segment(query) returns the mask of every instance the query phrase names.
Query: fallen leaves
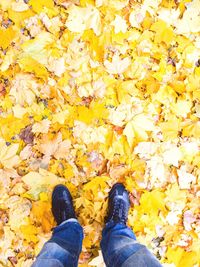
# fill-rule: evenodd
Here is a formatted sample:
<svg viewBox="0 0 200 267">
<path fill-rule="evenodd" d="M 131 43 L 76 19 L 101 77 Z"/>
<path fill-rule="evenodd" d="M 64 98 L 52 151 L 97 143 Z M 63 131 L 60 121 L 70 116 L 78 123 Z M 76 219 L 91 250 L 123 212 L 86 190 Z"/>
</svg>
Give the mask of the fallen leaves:
<svg viewBox="0 0 200 267">
<path fill-rule="evenodd" d="M 164 200 L 165 194 L 161 192 L 155 190 L 151 192 L 147 192 L 143 193 L 140 199 L 140 202 L 141 208 L 143 212 L 148 214 L 149 212 L 152 216 L 154 213 L 157 214 L 162 210 L 165 209 L 165 204 Z"/>
<path fill-rule="evenodd" d="M 48 133 L 49 128 L 51 123 L 48 119 L 45 119 L 41 121 L 34 124 L 32 128 L 32 132 L 35 133 Z"/>
<path fill-rule="evenodd" d="M 17 196 L 14 196 L 9 198 L 9 206 L 8 204 L 9 210 L 9 222 L 10 228 L 15 231 L 16 231 L 21 225 L 26 224 L 27 217 L 29 216 L 31 208 L 31 203 L 29 200 L 25 199 L 23 199 Z"/>
<path fill-rule="evenodd" d="M 200 17 L 198 11 L 198 9 L 200 2 L 199 0 L 195 0 L 187 4 L 187 7 L 184 13 L 182 18 L 178 19 L 175 25 L 176 27 L 176 31 L 178 34 L 182 34 L 186 35 L 190 33 L 198 33 L 200 29 Z"/>
<path fill-rule="evenodd" d="M 19 12 L 25 11 L 29 9 L 29 7 L 25 2 L 21 0 L 22 1 L 17 2 L 13 2 L 11 5 L 12 10 Z"/>
<path fill-rule="evenodd" d="M 135 116 L 132 121 L 128 122 L 123 132 L 124 134 L 127 138 L 129 144 L 132 148 L 133 142 L 134 144 L 134 139 L 138 141 L 143 141 L 148 139 L 148 135 L 147 132 L 149 131 L 153 131 L 154 129 L 154 125 L 152 120 L 151 120 L 146 116 L 142 114 L 139 114 Z"/>
<path fill-rule="evenodd" d="M 46 79 L 48 75 L 48 73 L 45 67 L 39 63 L 35 60 L 28 56 L 22 58 L 18 61 L 19 63 L 19 65 L 23 71 L 31 73 L 34 72 L 37 77 L 41 78 Z"/>
<path fill-rule="evenodd" d="M 191 183 L 195 183 L 196 179 L 196 177 L 194 175 L 187 172 L 185 166 L 181 165 L 183 166 L 178 171 L 179 183 L 180 189 L 190 189 L 191 185 Z"/>
<path fill-rule="evenodd" d="M 121 17 L 118 15 L 117 14 L 114 21 L 112 21 L 111 25 L 114 26 L 114 30 L 115 34 L 119 33 L 120 32 L 125 33 L 127 31 L 127 27 L 128 27 L 125 20 Z"/>
<path fill-rule="evenodd" d="M 53 156 L 57 159 L 61 158 L 65 158 L 70 149 L 71 145 L 71 144 L 70 140 L 66 140 L 62 141 L 62 136 L 60 132 L 59 134 L 52 139 L 50 139 L 49 140 L 48 135 L 44 135 L 38 148 L 41 153 L 44 154 L 44 158 L 46 158 L 47 163 L 51 157 L 52 156 Z"/>
<path fill-rule="evenodd" d="M 21 131 L 19 135 L 20 138 L 27 144 L 32 144 L 34 139 L 34 135 L 32 131 L 32 127 L 30 125 L 28 126 L 22 130 Z"/>
<path fill-rule="evenodd" d="M 22 177 L 22 181 L 30 188 L 36 188 L 45 185 L 52 186 L 56 184 L 57 182 L 58 177 L 51 173 L 45 170 L 41 169 L 40 169 L 39 173 L 37 172 L 30 172 L 26 175 Z"/>
<path fill-rule="evenodd" d="M 80 266 L 103 266 L 102 256 L 99 251 L 99 242 L 107 207 L 107 195 L 113 183 L 123 181 L 130 193 L 132 203 L 129 215 L 129 225 L 136 233 L 138 240 L 148 246 L 159 258 L 164 266 L 199 266 L 199 226 L 200 140 L 200 92 L 199 88 L 200 76 L 199 0 L 175 1 L 139 1 L 117 0 L 78 1 L 52 0 L 31 1 L 1 0 L 0 5 L 0 49 L 0 237 L 0 252 L 1 264 L 8 266 L 29 266 L 45 241 L 50 237 L 50 231 L 54 224 L 51 212 L 51 193 L 54 186 L 59 183 L 66 184 L 72 193 L 78 217 L 85 230 L 85 236 Z"/>
<path fill-rule="evenodd" d="M 127 57 L 123 59 L 120 58 L 119 54 L 115 54 L 112 58 L 112 62 L 110 62 L 107 60 L 104 61 L 104 64 L 108 72 L 108 73 L 113 74 L 121 74 L 127 69 L 130 64 L 131 63 L 129 58 Z"/>
<path fill-rule="evenodd" d="M 50 233 L 48 232 L 52 230 L 51 229 L 53 224 L 53 219 L 51 211 L 51 206 L 50 202 L 36 201 L 38 202 L 34 202 L 32 209 L 32 213 L 34 221 L 41 226 L 43 232 L 46 233 Z M 27 234 L 26 231 L 25 234 Z M 33 231 L 32 234 L 34 233 Z M 35 230 L 36 232 L 36 229 Z"/>
<path fill-rule="evenodd" d="M 22 106 L 25 104 L 27 104 L 29 105 L 33 103 L 36 98 L 36 94 L 38 93 L 38 85 L 32 78 L 31 80 L 31 75 L 25 74 L 19 74 L 13 79 L 11 88 L 9 94 L 14 100 L 16 104 L 18 104 Z"/>
<path fill-rule="evenodd" d="M 0 162 L 4 168 L 12 169 L 15 166 L 20 162 L 20 159 L 18 155 L 17 156 L 17 152 L 19 148 L 19 144 L 10 144 L 6 143 L 3 139 L 0 139 Z"/>
<path fill-rule="evenodd" d="M 89 266 L 94 266 L 105 267 L 105 262 L 104 264 L 103 256 L 101 251 L 98 251 L 99 255 L 91 261 L 89 262 Z"/>
<path fill-rule="evenodd" d="M 36 13 L 41 13 L 45 8 L 50 9 L 52 9 L 53 11 L 54 7 L 54 1 L 52 0 L 42 0 L 39 2 L 35 2 L 34 0 L 30 0 L 30 2 L 28 3 L 33 9 Z"/>
<path fill-rule="evenodd" d="M 96 35 L 100 35 L 101 31 L 101 19 L 99 11 L 94 7 L 90 5 L 84 8 L 73 5 L 69 8 L 68 13 L 69 11 L 69 16 L 66 22 L 66 25 L 70 31 L 80 33 L 87 29 L 93 29 L 93 30 Z"/>
<path fill-rule="evenodd" d="M 23 56 L 28 56 L 35 60 L 39 63 L 43 65 L 47 65 L 48 63 L 48 54 L 49 52 L 47 47 L 51 45 L 53 43 L 54 39 L 53 35 L 48 32 L 43 31 L 45 32 L 41 32 L 32 40 L 27 40 L 27 41 L 23 43 L 22 47 L 21 47 L 24 52 Z"/>
<path fill-rule="evenodd" d="M 167 26 L 167 24 L 161 20 L 156 22 L 151 26 L 151 30 L 155 32 L 155 43 L 159 43 L 163 42 L 167 45 L 169 45 L 172 41 L 174 36 L 173 29 L 171 27 Z"/>
<path fill-rule="evenodd" d="M 8 47 L 11 43 L 15 37 L 16 35 L 16 33 L 14 29 L 12 28 L 14 27 L 10 27 L 7 29 L 0 28 L 1 41 L 0 42 L 0 47 L 4 49 L 8 48 Z"/>
</svg>

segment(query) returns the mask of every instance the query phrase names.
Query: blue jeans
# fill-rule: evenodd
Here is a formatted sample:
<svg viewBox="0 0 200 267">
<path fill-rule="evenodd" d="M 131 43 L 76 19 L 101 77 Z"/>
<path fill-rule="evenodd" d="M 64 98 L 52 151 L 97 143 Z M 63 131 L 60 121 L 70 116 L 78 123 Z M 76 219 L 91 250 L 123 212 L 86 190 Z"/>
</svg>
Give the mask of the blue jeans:
<svg viewBox="0 0 200 267">
<path fill-rule="evenodd" d="M 107 267 L 161 267 L 161 265 L 158 261 L 145 246 L 138 243 L 132 230 L 123 224 L 116 224 L 111 222 L 106 224 L 102 234 L 101 247 L 105 263 Z M 31 267 L 78 267 L 78 259 L 82 248 L 83 232 L 82 228 L 76 219 L 69 219 L 54 229 L 51 239 L 45 244 L 37 258 Z"/>
</svg>

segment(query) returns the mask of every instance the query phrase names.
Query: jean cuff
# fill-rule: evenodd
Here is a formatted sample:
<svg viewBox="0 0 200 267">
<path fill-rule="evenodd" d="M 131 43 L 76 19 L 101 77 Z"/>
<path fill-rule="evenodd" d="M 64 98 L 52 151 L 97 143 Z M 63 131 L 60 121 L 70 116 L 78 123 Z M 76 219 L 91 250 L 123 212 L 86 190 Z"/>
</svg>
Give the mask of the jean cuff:
<svg viewBox="0 0 200 267">
<path fill-rule="evenodd" d="M 117 225 L 121 225 L 125 227 L 129 227 L 128 226 L 122 223 L 117 223 L 113 221 L 110 221 L 105 224 L 105 228 L 108 228 L 113 227 Z"/>
<path fill-rule="evenodd" d="M 79 221 L 75 218 L 71 218 L 69 219 L 64 221 L 60 224 L 59 225 L 59 226 L 63 225 L 68 222 L 77 222 Z"/>
</svg>

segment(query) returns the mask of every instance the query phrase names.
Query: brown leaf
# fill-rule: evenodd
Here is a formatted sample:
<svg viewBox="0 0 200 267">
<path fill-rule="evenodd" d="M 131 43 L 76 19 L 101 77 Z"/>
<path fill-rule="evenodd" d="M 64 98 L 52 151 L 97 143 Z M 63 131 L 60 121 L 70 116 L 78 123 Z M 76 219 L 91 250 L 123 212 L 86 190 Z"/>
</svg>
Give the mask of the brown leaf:
<svg viewBox="0 0 200 267">
<path fill-rule="evenodd" d="M 128 169 L 127 166 L 121 165 L 117 165 L 119 166 L 114 166 L 110 168 L 110 172 L 109 173 L 111 178 L 116 179 L 122 178 L 123 177 L 128 173 Z"/>
<path fill-rule="evenodd" d="M 133 205 L 139 205 L 139 201 L 140 197 L 139 191 L 138 193 L 135 189 L 132 193 L 129 193 L 129 196 L 131 205 L 135 206 Z"/>
<path fill-rule="evenodd" d="M 89 153 L 89 157 L 88 158 L 89 162 L 91 162 L 92 168 L 96 170 L 97 171 L 99 172 L 97 173 L 102 173 L 102 170 L 105 169 L 106 160 L 105 160 L 101 154 L 95 151 L 93 151 Z"/>
<path fill-rule="evenodd" d="M 83 264 L 87 263 L 90 258 L 92 254 L 88 252 L 82 252 L 79 259 L 79 264 Z"/>
<path fill-rule="evenodd" d="M 117 134 L 121 135 L 123 132 L 124 128 L 123 127 L 115 126 L 113 128 L 115 132 L 116 130 Z"/>
<path fill-rule="evenodd" d="M 32 126 L 30 125 L 28 126 L 22 130 L 21 131 L 19 135 L 20 138 L 27 144 L 32 144 L 34 139 L 34 134 L 32 132 Z"/>
<path fill-rule="evenodd" d="M 0 87 L 0 97 L 3 96 L 7 95 L 6 94 L 6 90 L 5 87 L 1 82 Z"/>
<path fill-rule="evenodd" d="M 8 260 L 11 262 L 12 266 L 16 266 L 16 265 L 18 261 L 16 257 L 8 257 Z"/>
</svg>

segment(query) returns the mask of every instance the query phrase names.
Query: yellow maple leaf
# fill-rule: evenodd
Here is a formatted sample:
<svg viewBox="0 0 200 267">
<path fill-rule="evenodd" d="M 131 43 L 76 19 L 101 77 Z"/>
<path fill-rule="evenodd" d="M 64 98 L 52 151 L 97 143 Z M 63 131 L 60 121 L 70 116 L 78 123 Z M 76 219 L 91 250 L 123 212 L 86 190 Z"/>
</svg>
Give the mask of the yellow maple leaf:
<svg viewBox="0 0 200 267">
<path fill-rule="evenodd" d="M 70 181 L 73 176 L 74 176 L 74 172 L 72 166 L 69 164 L 67 164 L 65 165 L 64 176 L 67 180 L 68 181 Z"/>
<path fill-rule="evenodd" d="M 0 117 L 0 134 L 5 140 L 10 141 L 11 141 L 13 136 L 20 133 L 20 131 L 24 128 L 30 123 L 28 119 L 25 116 L 23 120 L 19 119 L 18 119 L 11 114 L 5 117 Z"/>
<path fill-rule="evenodd" d="M 17 55 L 16 56 L 16 51 L 14 51 L 11 49 L 9 49 L 6 54 L 1 65 L 0 70 L 3 72 L 8 70 L 10 65 L 14 63 L 16 59 Z"/>
<path fill-rule="evenodd" d="M 11 1 L 3 0 L 0 2 L 0 6 L 3 11 L 5 11 L 9 8 L 11 7 L 11 3 L 13 3 Z"/>
<path fill-rule="evenodd" d="M 8 11 L 9 18 L 14 22 L 17 27 L 19 27 L 23 25 L 25 20 L 31 17 L 32 16 L 34 16 L 34 12 L 30 9 L 29 9 L 22 11 L 12 10 L 14 9 L 9 8 Z"/>
<path fill-rule="evenodd" d="M 27 112 L 27 110 L 19 105 L 19 104 L 16 105 L 12 107 L 12 108 L 14 115 L 14 117 L 22 119 L 20 118 L 23 118 L 24 114 L 28 113 Z"/>
<path fill-rule="evenodd" d="M 168 247 L 168 249 L 166 255 L 168 259 L 168 261 L 175 264 L 175 266 L 180 267 L 185 266 L 189 267 L 193 267 L 194 265 L 199 263 L 198 261 L 198 257 L 196 253 L 197 252 L 188 251 L 188 252 L 183 249 L 185 248 L 175 247 L 177 248 Z"/>
<path fill-rule="evenodd" d="M 45 10 L 45 8 L 50 9 L 54 9 L 54 1 L 52 0 L 39 0 L 41 1 L 30 0 L 29 3 L 29 5 L 31 5 L 33 10 L 37 13 L 39 13 Z"/>
<path fill-rule="evenodd" d="M 148 214 L 154 214 L 154 216 L 157 216 L 159 212 L 160 211 L 165 210 L 165 200 L 164 202 L 165 197 L 165 193 L 161 192 L 158 190 L 154 190 L 150 192 L 146 191 L 143 193 L 140 199 L 141 210 L 145 213 Z"/>
<path fill-rule="evenodd" d="M 77 117 L 78 120 L 83 122 L 87 124 L 90 124 L 92 121 L 94 117 L 93 114 L 93 110 L 90 109 L 84 106 L 78 106 L 77 109 L 77 115 L 78 119 Z"/>
<path fill-rule="evenodd" d="M 15 37 L 16 35 L 16 30 L 15 32 L 14 27 L 10 27 L 7 29 L 0 28 L 0 37 L 1 35 L 0 42 L 0 47 L 3 47 L 1 48 L 6 49 L 11 43 Z"/>
<path fill-rule="evenodd" d="M 41 121 L 36 123 L 32 126 L 32 132 L 35 133 L 48 133 L 49 128 L 51 123 L 48 119 L 45 119 Z"/>
<path fill-rule="evenodd" d="M 139 28 L 140 28 L 140 23 L 142 23 L 142 22 L 145 18 L 146 10 L 143 8 L 139 6 L 136 6 L 131 12 L 129 17 L 129 21 L 132 27 Z"/>
<path fill-rule="evenodd" d="M 85 30 L 82 36 L 82 40 L 88 42 L 90 44 L 89 47 L 90 50 L 92 55 L 95 60 L 102 61 L 104 54 L 104 45 L 102 35 L 101 36 L 97 36 L 94 32 L 93 30 L 89 29 L 90 30 Z"/>
<path fill-rule="evenodd" d="M 96 119 L 107 119 L 109 113 L 107 108 L 106 107 L 105 103 L 103 102 L 92 101 L 90 105 L 90 112 L 93 111 L 93 117 Z"/>
<path fill-rule="evenodd" d="M 42 227 L 43 232 L 48 233 L 51 229 L 53 226 L 53 217 L 51 211 L 51 206 L 50 202 L 36 201 L 38 202 L 33 202 L 32 209 L 31 211 L 35 219 Z"/>
<path fill-rule="evenodd" d="M 66 108 L 66 110 L 58 112 L 54 114 L 53 113 L 52 119 L 52 123 L 56 123 L 57 122 L 61 124 L 64 124 L 65 120 L 69 117 L 69 112 Z"/>
<path fill-rule="evenodd" d="M 172 116 L 169 117 L 168 121 L 160 123 L 160 125 L 164 139 L 164 140 L 168 140 L 172 139 L 177 138 L 178 134 L 178 133 L 180 130 L 180 120 L 176 117 L 172 115 Z"/>
<path fill-rule="evenodd" d="M 154 73 L 153 76 L 155 78 L 159 81 L 162 81 L 163 79 L 163 77 L 166 73 L 166 68 L 167 64 L 165 59 L 163 58 L 161 58 L 159 66 L 159 70 Z"/>
<path fill-rule="evenodd" d="M 191 2 L 187 7 L 185 11 L 185 5 L 184 7 L 184 11 L 183 15 L 180 19 L 179 18 L 175 24 L 176 30 L 177 33 L 180 34 L 186 35 L 190 33 L 198 33 L 200 30 L 200 24 L 199 13 L 199 9 L 200 1 L 198 0 L 193 0 L 195 1 L 191 1 Z"/>
<path fill-rule="evenodd" d="M 188 100 L 186 100 L 178 99 L 176 103 L 171 105 L 173 106 L 172 107 L 173 113 L 177 115 L 177 116 L 181 116 L 186 118 L 188 113 L 189 113 L 192 106 L 192 102 Z"/>
<path fill-rule="evenodd" d="M 182 154 L 182 160 L 186 161 L 191 162 L 196 159 L 197 156 L 199 151 L 198 144 L 195 142 L 185 142 L 180 148 L 180 150 Z"/>
<path fill-rule="evenodd" d="M 37 77 L 41 78 L 45 80 L 47 79 L 49 74 L 48 73 L 47 69 L 41 64 L 29 56 L 27 56 L 20 58 L 18 61 L 18 63 L 21 69 L 26 72 L 34 73 L 36 76 Z"/>
<path fill-rule="evenodd" d="M 19 144 L 14 144 L 6 145 L 6 142 L 2 139 L 0 139 L 0 163 L 6 168 L 12 168 L 19 163 L 20 163 L 20 159 L 18 155 L 17 156 L 17 152 L 19 148 Z"/>
<path fill-rule="evenodd" d="M 107 60 L 104 61 L 104 64 L 108 72 L 108 73 L 113 74 L 120 74 L 124 72 L 129 66 L 131 63 L 131 62 L 129 57 L 128 57 L 123 58 L 122 60 L 117 52 L 113 57 L 111 62 Z"/>
<path fill-rule="evenodd" d="M 174 37 L 174 33 L 172 28 L 166 24 L 167 23 L 161 20 L 160 19 L 151 26 L 151 30 L 155 32 L 155 42 L 158 43 L 164 42 L 167 45 L 169 45 L 172 41 Z"/>
<path fill-rule="evenodd" d="M 39 239 L 37 236 L 38 232 L 39 232 L 38 228 L 33 225 L 29 224 L 27 225 L 22 225 L 20 226 L 20 230 L 22 233 L 24 237 L 24 239 L 28 241 L 29 242 L 37 243 Z"/>
<path fill-rule="evenodd" d="M 48 194 L 45 192 L 41 192 L 39 196 L 41 201 L 48 201 L 49 199 Z"/>
<path fill-rule="evenodd" d="M 171 185 L 169 185 L 166 189 L 166 200 L 165 198 L 166 203 L 169 202 L 175 203 L 176 202 L 182 202 L 182 203 L 186 202 L 187 194 L 186 190 L 181 190 L 178 185 L 179 184 L 175 183 Z"/>
<path fill-rule="evenodd" d="M 171 247 L 168 247 L 166 254 L 167 257 L 169 262 L 172 263 L 176 264 L 175 265 L 175 266 L 179 266 L 180 261 L 184 253 L 184 249 L 179 247 L 175 248 L 175 249 Z"/>
<path fill-rule="evenodd" d="M 26 175 L 22 177 L 23 182 L 27 184 L 30 188 L 36 188 L 36 187 L 44 185 L 49 186 L 54 186 L 58 181 L 58 177 L 55 175 L 45 170 L 41 169 L 40 168 L 39 172 L 32 172 L 32 171 L 27 174 Z"/>
<path fill-rule="evenodd" d="M 123 158 L 124 157 L 128 158 L 128 157 L 130 154 L 131 153 L 130 148 L 125 136 L 116 137 L 115 135 L 111 137 L 113 138 L 111 140 L 109 136 L 108 136 L 107 140 L 106 145 L 108 148 L 107 150 L 103 145 L 103 147 L 102 151 L 106 157 L 107 158 L 111 160 L 112 160 L 115 155 L 119 155 Z"/>
<path fill-rule="evenodd" d="M 18 2 L 14 2 L 11 4 L 11 8 L 15 11 L 22 12 L 20 11 L 25 11 L 29 9 L 29 7 L 24 1 L 20 0 Z"/>
<path fill-rule="evenodd" d="M 96 177 L 92 178 L 90 182 L 89 182 L 83 186 L 83 190 L 86 191 L 91 190 L 95 196 L 96 194 L 97 196 L 98 191 L 101 190 L 105 189 L 107 187 L 107 183 L 106 183 L 109 179 L 110 178 L 106 176 L 102 176 L 100 177 Z"/>
<path fill-rule="evenodd" d="M 135 140 L 140 141 L 144 141 L 148 139 L 148 132 L 150 132 L 154 130 L 155 128 L 153 121 L 147 116 L 143 114 L 138 114 L 129 122 L 127 123 L 123 132 L 123 133 L 127 138 L 127 139 L 130 146 L 131 148 Z"/>
<path fill-rule="evenodd" d="M 15 99 L 16 104 L 20 104 L 22 106 L 26 103 L 30 105 L 31 104 L 33 103 L 36 97 L 36 95 L 38 92 L 38 85 L 31 75 L 27 74 L 20 73 L 19 75 L 18 73 L 12 81 L 11 88 L 9 94 L 12 98 L 13 99 Z"/>
<path fill-rule="evenodd" d="M 9 224 L 11 229 L 15 231 L 19 230 L 20 226 L 26 224 L 27 220 L 28 215 L 29 216 L 31 208 L 31 203 L 29 200 L 18 197 L 20 196 L 15 195 L 9 199 L 9 206 L 8 204 L 9 212 Z"/>
<path fill-rule="evenodd" d="M 59 183 L 59 180 L 57 176 L 43 169 L 40 169 L 39 172 L 30 172 L 24 176 L 22 177 L 22 181 L 31 189 L 22 195 L 25 199 L 26 198 L 33 200 L 38 200 L 40 195 L 40 193 L 45 192 L 51 188 L 52 188 L 57 184 Z"/>
<path fill-rule="evenodd" d="M 194 122 L 190 122 L 183 126 L 183 133 L 182 131 L 183 136 L 185 136 L 189 137 L 194 136 L 195 138 L 199 138 L 200 136 L 200 122 L 198 121 Z"/>
<path fill-rule="evenodd" d="M 99 10 L 97 9 L 93 6 L 89 5 L 86 7 L 80 7 L 73 5 L 68 9 L 69 16 L 66 22 L 66 25 L 70 31 L 80 33 L 85 31 L 83 30 L 93 29 L 93 30 L 96 35 L 100 35 L 101 31 L 101 20 Z"/>
<path fill-rule="evenodd" d="M 115 20 L 111 22 L 111 25 L 114 26 L 115 35 L 116 34 L 120 32 L 125 33 L 127 31 L 127 27 L 128 27 L 125 20 L 120 16 L 118 15 L 116 15 Z"/>
<path fill-rule="evenodd" d="M 186 266 L 188 267 L 192 267 L 196 265 L 194 264 L 200 264 L 200 261 L 198 253 L 197 253 L 193 251 L 185 251 L 183 257 L 182 255 L 182 259 L 181 259 L 179 264 L 178 267 Z"/>
<path fill-rule="evenodd" d="M 50 53 L 46 48 L 52 44 L 54 40 L 54 36 L 51 33 L 43 31 L 44 32 L 39 33 L 33 40 L 29 40 L 23 43 L 21 47 L 23 50 L 25 54 L 22 56 L 28 56 L 35 60 L 41 64 L 43 65 L 47 65 L 48 64 L 48 60 Z"/>
</svg>

